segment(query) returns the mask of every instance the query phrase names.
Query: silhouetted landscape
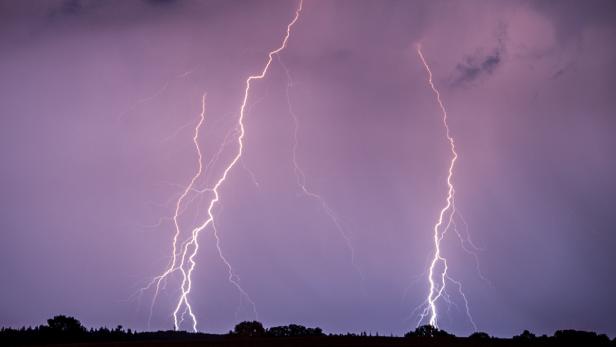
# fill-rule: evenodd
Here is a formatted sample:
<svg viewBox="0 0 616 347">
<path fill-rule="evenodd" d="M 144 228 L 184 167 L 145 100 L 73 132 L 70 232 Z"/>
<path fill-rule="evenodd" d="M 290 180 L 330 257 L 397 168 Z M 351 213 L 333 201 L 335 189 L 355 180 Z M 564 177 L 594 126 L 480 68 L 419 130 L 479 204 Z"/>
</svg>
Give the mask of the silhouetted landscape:
<svg viewBox="0 0 616 347">
<path fill-rule="evenodd" d="M 258 321 L 248 321 L 239 323 L 227 334 L 192 333 L 183 331 L 138 332 L 118 326 L 112 329 L 105 327 L 87 330 L 77 318 L 60 315 L 47 320 L 47 325 L 17 329 L 13 328 L 1 328 L 0 333 L 0 346 L 38 346 L 43 345 L 66 346 L 191 346 L 335 346 L 339 347 L 366 346 L 616 346 L 616 338 L 611 341 L 607 335 L 593 332 L 573 330 L 558 330 L 551 336 L 544 335 L 538 336 L 526 330 L 511 338 L 497 338 L 483 332 L 476 332 L 466 337 L 459 337 L 429 325 L 423 325 L 401 336 L 381 336 L 377 333 L 373 334 L 361 333 L 325 334 L 320 327 L 310 328 L 295 324 L 266 328 Z"/>
</svg>

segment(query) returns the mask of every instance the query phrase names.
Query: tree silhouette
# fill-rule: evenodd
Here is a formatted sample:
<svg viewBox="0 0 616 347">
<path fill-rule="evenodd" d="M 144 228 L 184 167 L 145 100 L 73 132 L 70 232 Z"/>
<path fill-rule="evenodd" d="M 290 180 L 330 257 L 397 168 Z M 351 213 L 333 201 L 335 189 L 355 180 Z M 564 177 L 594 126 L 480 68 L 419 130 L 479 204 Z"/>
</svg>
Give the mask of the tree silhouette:
<svg viewBox="0 0 616 347">
<path fill-rule="evenodd" d="M 488 340 L 491 338 L 490 335 L 484 332 L 473 332 L 469 337 L 469 339 L 476 340 L 484 340 L 482 341 Z"/>
<path fill-rule="evenodd" d="M 247 336 L 252 337 L 257 336 L 261 336 L 265 335 L 265 330 L 263 326 L 260 322 L 256 321 L 245 321 L 236 325 L 234 329 L 234 334 L 241 336 Z"/>
<path fill-rule="evenodd" d="M 431 325 L 424 325 L 415 329 L 415 331 L 406 333 L 404 337 L 426 337 L 430 338 L 441 337 L 452 337 L 455 335 L 450 334 L 443 330 L 441 330 Z"/>
<path fill-rule="evenodd" d="M 278 327 L 273 327 L 268 329 L 267 331 L 267 335 L 269 336 L 276 337 L 283 337 L 290 336 L 289 326 L 276 326 Z"/>
<path fill-rule="evenodd" d="M 557 342 L 566 343 L 579 345 L 594 346 L 599 346 L 608 345 L 610 341 L 606 334 L 598 334 L 594 332 L 571 330 L 559 330 L 554 333 L 553 337 Z"/>
<path fill-rule="evenodd" d="M 52 318 L 47 321 L 49 328 L 54 332 L 61 333 L 69 335 L 76 335 L 81 334 L 86 332 L 86 328 L 82 325 L 80 321 L 75 318 L 62 315 L 59 315 Z"/>
<path fill-rule="evenodd" d="M 291 324 L 287 326 L 280 326 L 269 328 L 266 333 L 268 336 L 279 337 L 297 337 L 318 336 L 322 336 L 324 335 L 321 328 L 308 328 L 304 326 L 295 324 Z"/>
<path fill-rule="evenodd" d="M 529 342 L 534 340 L 536 339 L 536 335 L 532 333 L 527 330 L 525 330 L 519 335 L 513 336 L 513 338 L 511 339 L 518 341 L 525 341 Z"/>
</svg>

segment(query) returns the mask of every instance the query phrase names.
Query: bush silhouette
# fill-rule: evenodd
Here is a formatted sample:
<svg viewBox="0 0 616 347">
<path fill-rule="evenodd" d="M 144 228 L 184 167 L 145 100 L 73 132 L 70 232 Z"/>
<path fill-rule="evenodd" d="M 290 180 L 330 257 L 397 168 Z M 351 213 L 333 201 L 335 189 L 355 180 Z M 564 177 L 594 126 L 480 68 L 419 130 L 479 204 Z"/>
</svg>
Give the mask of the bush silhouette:
<svg viewBox="0 0 616 347">
<path fill-rule="evenodd" d="M 534 341 L 537 339 L 536 335 L 528 331 L 529 330 L 525 330 L 519 335 L 513 336 L 512 339 L 513 340 L 517 342 L 529 342 Z"/>
<path fill-rule="evenodd" d="M 484 332 L 474 332 L 476 333 L 472 333 L 468 338 L 474 340 L 481 340 L 483 341 L 488 340 L 491 338 L 490 335 Z"/>
<path fill-rule="evenodd" d="M 268 336 L 279 337 L 297 337 L 316 336 L 320 336 L 324 335 L 321 328 L 308 328 L 301 325 L 292 324 L 287 326 L 280 326 L 269 328 L 266 333 Z"/>
<path fill-rule="evenodd" d="M 610 339 L 604 334 L 598 334 L 594 332 L 571 330 L 559 330 L 554 333 L 554 339 L 559 342 L 566 343 L 591 346 L 598 346 L 607 345 L 610 343 Z"/>
<path fill-rule="evenodd" d="M 250 337 L 261 336 L 265 335 L 265 330 L 263 326 L 260 322 L 256 321 L 245 321 L 236 325 L 234 329 L 234 334 L 240 336 L 245 336 Z"/>
<path fill-rule="evenodd" d="M 424 325 L 415 329 L 415 331 L 406 333 L 404 337 L 425 337 L 429 338 L 442 337 L 452 337 L 455 335 L 450 334 L 443 330 L 438 329 L 438 328 L 431 325 Z"/>
<path fill-rule="evenodd" d="M 268 329 L 267 331 L 267 335 L 269 336 L 276 337 L 281 337 L 290 336 L 289 326 L 276 326 L 278 327 L 273 327 Z"/>
<path fill-rule="evenodd" d="M 49 329 L 56 333 L 60 333 L 70 335 L 77 335 L 82 334 L 86 332 L 86 328 L 82 326 L 81 322 L 75 318 L 62 315 L 59 315 L 52 318 L 47 321 Z"/>
</svg>

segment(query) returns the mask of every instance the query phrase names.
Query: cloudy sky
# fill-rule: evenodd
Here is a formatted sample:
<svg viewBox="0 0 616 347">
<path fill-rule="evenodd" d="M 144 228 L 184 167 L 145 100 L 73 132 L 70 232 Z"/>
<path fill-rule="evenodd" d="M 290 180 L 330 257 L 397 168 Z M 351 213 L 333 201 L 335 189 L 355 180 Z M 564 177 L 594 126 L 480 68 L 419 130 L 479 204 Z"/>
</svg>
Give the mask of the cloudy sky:
<svg viewBox="0 0 616 347">
<path fill-rule="evenodd" d="M 220 189 L 221 201 L 213 210 L 223 251 L 259 314 L 228 280 L 210 226 L 202 232 L 190 300 L 201 331 L 226 332 L 238 321 L 257 318 L 267 326 L 294 323 L 321 327 L 327 332 L 366 331 L 401 334 L 417 326 L 417 310 L 428 294 L 427 268 L 433 254 L 432 229 L 447 194 L 446 177 L 450 154 L 438 107 L 414 47 L 420 42 L 446 106 L 459 157 L 454 174 L 458 229 L 477 246 L 476 257 L 465 252 L 455 234 L 447 234 L 442 245 L 451 276 L 462 282 L 477 328 L 498 336 L 511 336 L 525 329 L 542 334 L 565 328 L 594 330 L 616 336 L 614 265 L 616 261 L 615 160 L 616 23 L 616 7 L 612 1 L 306 1 L 285 50 L 275 57 L 265 78 L 252 83 L 246 108 L 244 154 Z M 213 186 L 237 151 L 237 122 L 247 77 L 263 70 L 268 52 L 278 47 L 297 7 L 296 1 L 85 0 L 0 1 L 0 326 L 38 325 L 55 314 L 73 315 L 89 326 L 123 326 L 138 329 L 171 329 L 182 277 L 175 273 L 166 280 L 149 319 L 153 290 L 139 291 L 170 262 L 175 203 L 197 169 L 197 155 L 192 139 L 206 92 L 206 117 L 198 140 L 206 163 L 216 158 L 196 183 L 197 190 Z M 460 335 L 474 330 L 455 286 L 449 286 L 452 305 L 439 301 L 440 327 Z M 182 242 L 194 226 L 204 221 L 211 193 L 190 192 L 179 219 Z M 301 191 L 293 164 L 294 124 L 286 94 L 298 121 L 295 159 L 305 174 L 306 188 L 321 196 L 331 210 Z"/>
</svg>

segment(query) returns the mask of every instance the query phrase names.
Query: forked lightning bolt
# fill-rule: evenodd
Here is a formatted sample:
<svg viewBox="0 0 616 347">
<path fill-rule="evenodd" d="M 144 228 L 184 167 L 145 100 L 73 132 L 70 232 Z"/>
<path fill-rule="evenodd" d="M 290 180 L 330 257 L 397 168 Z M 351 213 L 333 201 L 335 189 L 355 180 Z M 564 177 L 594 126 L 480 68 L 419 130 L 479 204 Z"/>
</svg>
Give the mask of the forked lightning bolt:
<svg viewBox="0 0 616 347">
<path fill-rule="evenodd" d="M 445 204 L 438 215 L 438 219 L 433 228 L 433 240 L 434 254 L 428 270 L 429 292 L 426 301 L 427 305 L 420 315 L 419 324 L 428 316 L 428 322 L 431 326 L 438 327 L 438 316 L 437 305 L 440 298 L 448 302 L 449 300 L 445 290 L 448 281 L 454 283 L 458 288 L 458 292 L 464 301 L 466 314 L 476 331 L 476 326 L 470 312 L 468 301 L 462 289 L 462 284 L 458 281 L 454 279 L 447 273 L 448 269 L 447 259 L 443 255 L 441 248 L 441 242 L 446 233 L 452 228 L 455 228 L 455 224 L 454 217 L 456 213 L 455 202 L 455 190 L 453 182 L 453 178 L 454 168 L 459 155 L 456 151 L 454 138 L 452 137 L 448 123 L 448 115 L 440 94 L 433 81 L 433 77 L 432 72 L 422 52 L 420 44 L 416 48 L 419 57 L 426 71 L 428 78 L 428 83 L 434 94 L 438 105 L 442 114 L 442 122 L 445 130 L 445 134 L 450 148 L 451 158 L 449 164 L 447 177 L 446 181 L 447 185 L 447 195 Z M 457 229 L 455 231 L 462 240 Z"/>
<path fill-rule="evenodd" d="M 292 21 L 287 25 L 286 32 L 280 46 L 274 50 L 269 52 L 265 65 L 259 74 L 249 76 L 245 82 L 245 88 L 237 122 L 239 130 L 237 141 L 238 150 L 219 178 L 211 188 L 207 189 L 213 196 L 208 205 L 206 220 L 191 230 L 189 240 L 178 247 L 178 239 L 180 235 L 180 228 L 177 218 L 180 213 L 182 202 L 190 191 L 194 190 L 194 184 L 203 171 L 202 158 L 198 143 L 199 130 L 205 118 L 205 95 L 203 99 L 203 110 L 200 120 L 195 129 L 195 134 L 193 138 L 197 150 L 199 162 L 197 172 L 178 200 L 176 206 L 174 218 L 175 232 L 172 247 L 172 259 L 168 268 L 151 282 L 150 286 L 155 286 L 157 295 L 163 280 L 176 271 L 181 272 L 181 279 L 180 296 L 173 312 L 175 330 L 178 329 L 186 314 L 191 318 L 193 331 L 197 331 L 198 321 L 190 303 L 189 298 L 192 288 L 192 275 L 196 266 L 195 258 L 201 245 L 198 243 L 200 232 L 210 225 L 214 226 L 214 209 L 220 200 L 220 188 L 226 180 L 230 172 L 241 159 L 243 151 L 245 133 L 244 118 L 252 82 L 263 79 L 267 73 L 275 55 L 285 49 L 290 36 L 293 25 L 298 21 L 303 5 L 303 0 L 300 0 Z M 217 230 L 214 228 L 214 234 L 219 255 L 228 269 L 229 279 L 254 307 L 254 304 L 239 284 L 237 275 L 233 272 L 230 264 L 222 254 Z"/>
<path fill-rule="evenodd" d="M 205 107 L 206 95 L 204 92 L 201 102 L 202 106 L 197 125 L 195 127 L 193 138 L 193 142 L 195 146 L 198 158 L 197 162 L 198 168 L 196 172 L 177 200 L 175 205 L 174 214 L 172 219 L 175 229 L 172 245 L 172 258 L 168 267 L 163 273 L 156 277 L 144 288 L 141 291 L 148 289 L 153 286 L 155 287 L 154 295 L 150 309 L 150 315 L 148 321 L 148 325 L 151 318 L 153 306 L 159 293 L 162 281 L 167 279 L 170 274 L 178 270 L 182 271 L 183 277 L 185 277 L 185 272 L 181 265 L 177 266 L 178 254 L 178 239 L 181 233 L 179 222 L 179 218 L 181 214 L 181 209 L 183 201 L 194 188 L 195 183 L 200 176 L 203 170 L 203 158 L 199 143 L 199 135 L 201 127 L 205 121 Z"/>
</svg>

